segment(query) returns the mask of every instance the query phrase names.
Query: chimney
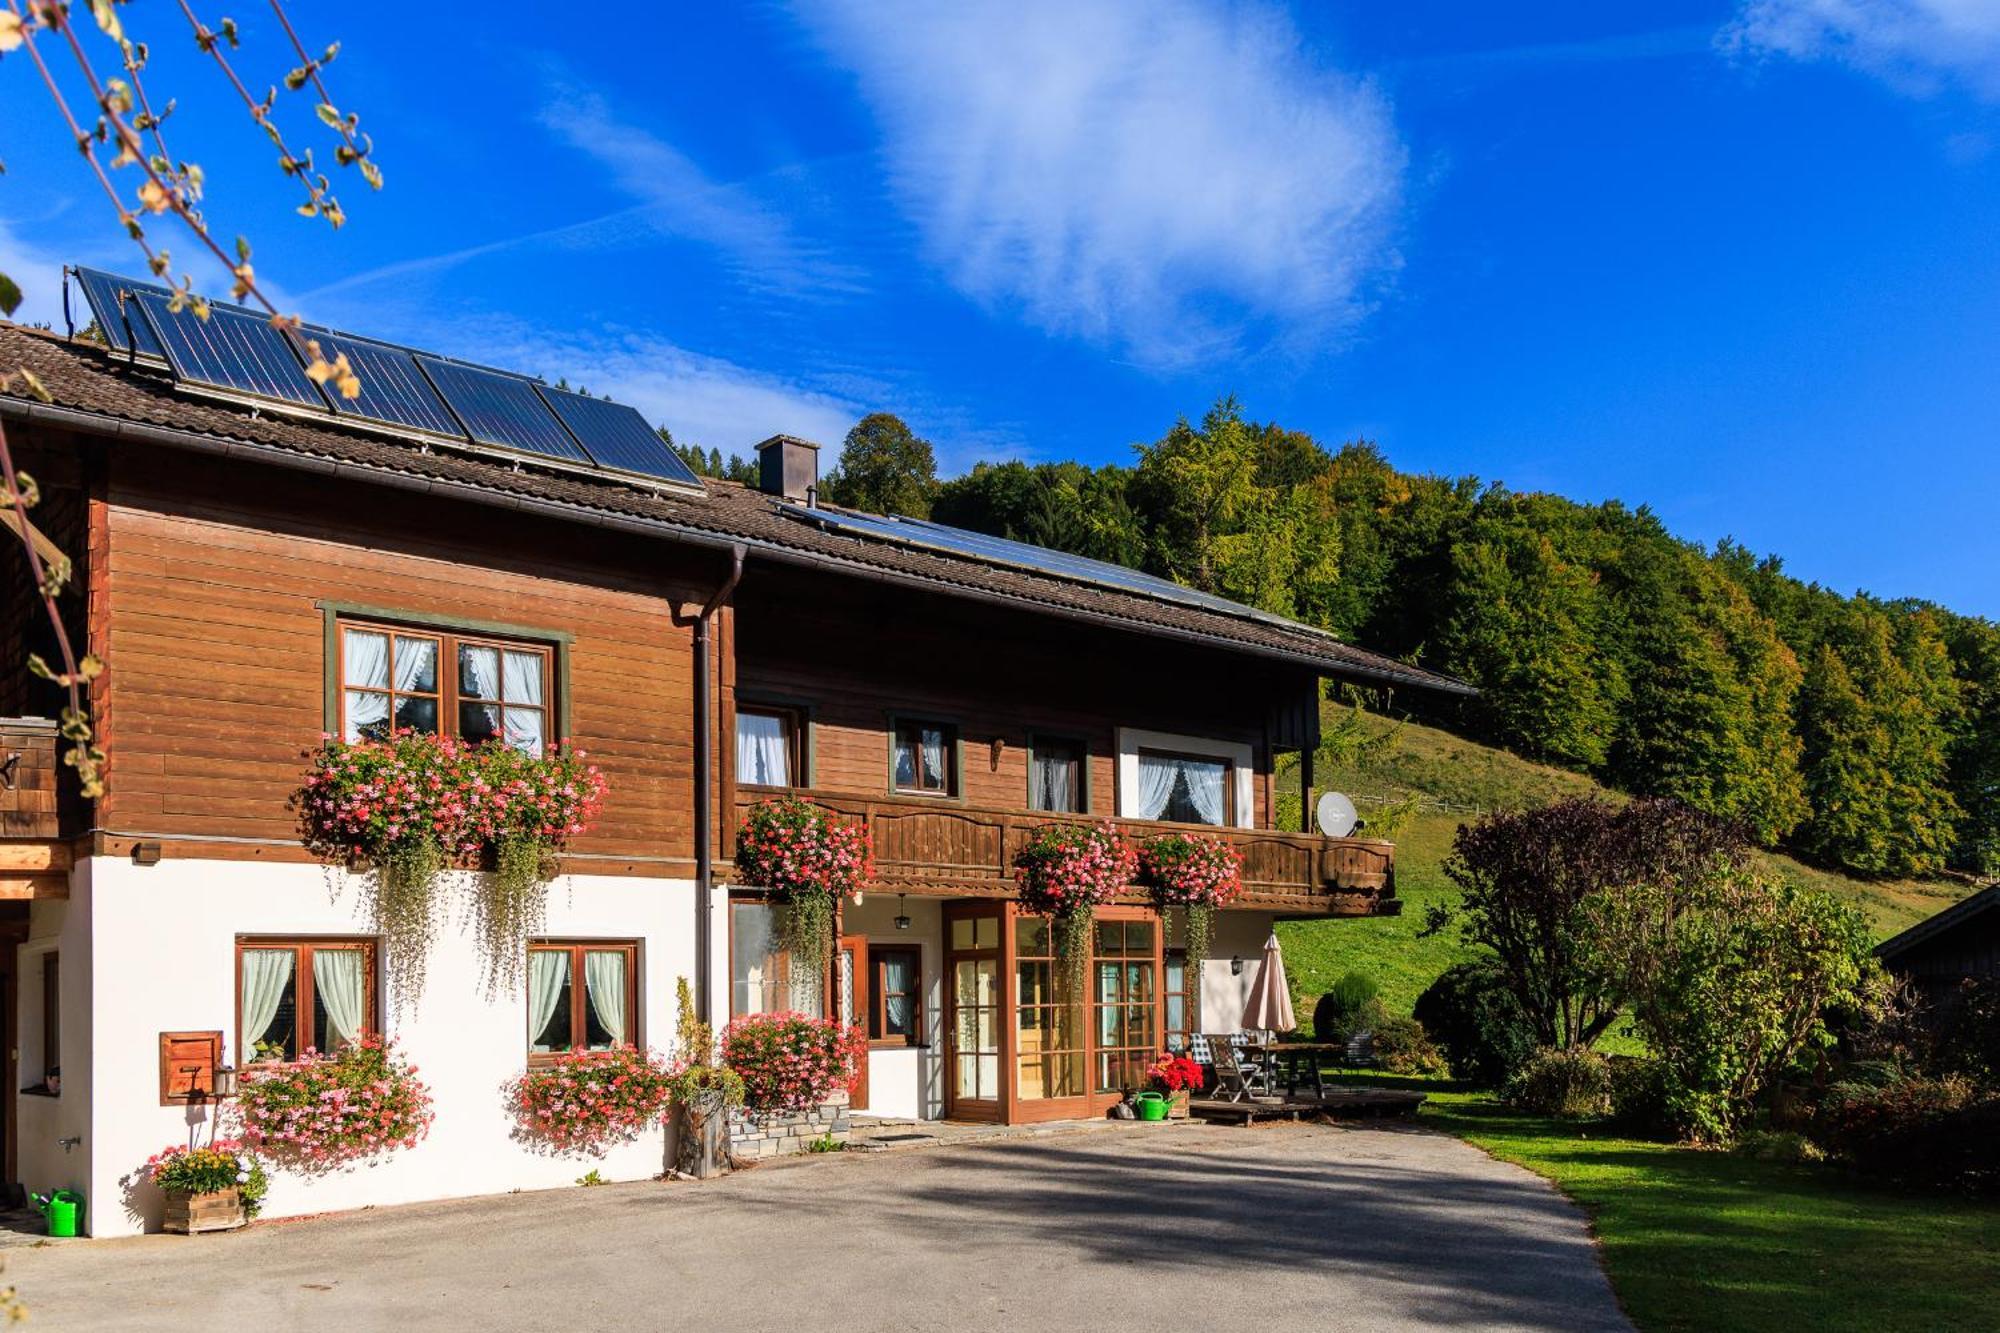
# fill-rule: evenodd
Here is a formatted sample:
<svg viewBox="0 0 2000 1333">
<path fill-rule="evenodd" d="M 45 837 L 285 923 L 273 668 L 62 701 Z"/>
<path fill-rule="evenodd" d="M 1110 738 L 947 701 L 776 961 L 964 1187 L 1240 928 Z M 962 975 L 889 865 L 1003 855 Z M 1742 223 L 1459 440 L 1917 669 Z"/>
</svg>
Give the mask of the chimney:
<svg viewBox="0 0 2000 1333">
<path fill-rule="evenodd" d="M 781 433 L 756 445 L 759 463 L 759 489 L 765 493 L 804 503 L 816 503 L 818 445 Z"/>
</svg>

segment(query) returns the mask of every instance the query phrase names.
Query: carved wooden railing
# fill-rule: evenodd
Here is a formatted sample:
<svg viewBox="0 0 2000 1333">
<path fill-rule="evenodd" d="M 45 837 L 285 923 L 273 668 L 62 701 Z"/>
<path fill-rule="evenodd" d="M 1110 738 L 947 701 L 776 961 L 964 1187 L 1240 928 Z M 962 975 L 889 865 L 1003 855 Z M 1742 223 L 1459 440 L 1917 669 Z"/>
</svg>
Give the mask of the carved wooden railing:
<svg viewBox="0 0 2000 1333">
<path fill-rule="evenodd" d="M 71 849 L 60 840 L 57 781 L 59 762 L 56 723 L 41 719 L 0 718 L 0 899 L 66 896 Z"/>
<path fill-rule="evenodd" d="M 943 896 L 1011 897 L 1014 893 L 1012 861 L 1036 827 L 1052 822 L 1096 823 L 1098 818 L 976 806 L 917 797 L 867 797 L 829 791 L 803 790 L 793 793 L 867 826 L 871 835 L 880 891 Z M 1394 846 L 1388 842 L 1266 830 L 1201 828 L 1165 822 L 1118 818 L 1109 820 L 1134 842 L 1158 833 L 1197 831 L 1222 837 L 1243 856 L 1244 892 L 1237 905 L 1299 915 L 1392 915 L 1401 909 L 1394 895 Z M 739 793 L 735 823 L 749 807 L 768 794 Z"/>
</svg>

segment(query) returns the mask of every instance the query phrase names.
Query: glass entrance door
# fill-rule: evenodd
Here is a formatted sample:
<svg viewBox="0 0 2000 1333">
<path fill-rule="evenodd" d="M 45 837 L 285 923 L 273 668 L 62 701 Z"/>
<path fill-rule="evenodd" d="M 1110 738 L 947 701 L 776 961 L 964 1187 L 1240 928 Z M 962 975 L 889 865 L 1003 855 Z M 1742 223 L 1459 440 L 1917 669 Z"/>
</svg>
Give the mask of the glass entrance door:
<svg viewBox="0 0 2000 1333">
<path fill-rule="evenodd" d="M 1004 908 L 999 904 L 953 904 L 946 910 L 947 1060 L 945 1075 L 947 1114 L 954 1118 L 1000 1120 L 1004 1093 L 1002 1083 L 1004 1056 L 1002 1041 L 1004 1007 L 1001 936 Z"/>
</svg>

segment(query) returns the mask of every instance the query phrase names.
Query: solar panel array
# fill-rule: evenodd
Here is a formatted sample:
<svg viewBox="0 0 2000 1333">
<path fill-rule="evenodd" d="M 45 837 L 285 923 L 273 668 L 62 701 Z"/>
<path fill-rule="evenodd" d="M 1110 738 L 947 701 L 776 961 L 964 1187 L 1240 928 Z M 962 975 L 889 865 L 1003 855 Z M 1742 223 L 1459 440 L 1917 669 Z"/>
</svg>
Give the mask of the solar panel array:
<svg viewBox="0 0 2000 1333">
<path fill-rule="evenodd" d="M 172 293 L 164 287 L 79 267 L 73 271 L 109 345 L 116 351 L 164 361 L 180 384 L 417 434 L 446 443 L 501 449 L 574 468 L 600 470 L 699 489 L 702 482 L 632 407 L 547 386 L 531 378 L 316 326 L 291 333 L 273 326 L 267 315 L 230 305 L 212 304 L 207 320 L 170 308 Z M 332 384 L 316 385 L 305 373 L 308 340 L 316 341 L 328 361 L 345 354 L 361 385 L 359 396 L 348 400 Z"/>
<path fill-rule="evenodd" d="M 780 507 L 793 517 L 853 535 L 971 558 L 976 560 L 1269 623 L 1296 630 L 1310 630 L 1297 622 L 1159 577 L 1103 561 L 916 518 L 867 514 L 786 503 Z"/>
</svg>

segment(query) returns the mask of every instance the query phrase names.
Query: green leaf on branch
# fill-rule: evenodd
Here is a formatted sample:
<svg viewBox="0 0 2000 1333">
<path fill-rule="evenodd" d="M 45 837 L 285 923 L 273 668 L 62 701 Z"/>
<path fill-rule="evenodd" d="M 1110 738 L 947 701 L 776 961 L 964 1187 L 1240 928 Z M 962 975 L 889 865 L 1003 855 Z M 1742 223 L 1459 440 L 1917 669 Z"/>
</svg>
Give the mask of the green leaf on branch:
<svg viewBox="0 0 2000 1333">
<path fill-rule="evenodd" d="M 15 281 L 4 272 L 0 272 L 0 315 L 11 316 L 20 305 L 24 298 L 22 291 Z"/>
</svg>

